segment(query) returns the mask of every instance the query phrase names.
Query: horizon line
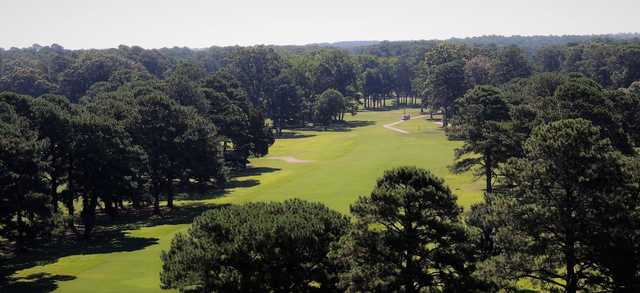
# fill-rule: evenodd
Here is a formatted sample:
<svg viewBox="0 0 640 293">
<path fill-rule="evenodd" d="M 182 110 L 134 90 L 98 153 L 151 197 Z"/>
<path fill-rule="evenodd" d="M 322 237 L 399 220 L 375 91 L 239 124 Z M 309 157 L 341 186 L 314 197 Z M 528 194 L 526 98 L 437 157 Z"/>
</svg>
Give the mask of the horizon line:
<svg viewBox="0 0 640 293">
<path fill-rule="evenodd" d="M 361 39 L 326 41 L 299 43 L 257 43 L 241 45 L 242 44 L 218 45 L 214 44 L 209 46 L 203 47 L 179 46 L 179 45 L 156 47 L 145 47 L 133 44 L 120 44 L 116 46 L 108 47 L 83 47 L 69 48 L 56 42 L 46 45 L 34 43 L 30 46 L 18 47 L 14 46 L 6 47 L 0 46 L 0 50 L 23 49 L 33 48 L 34 46 L 47 47 L 57 45 L 67 50 L 101 50 L 116 49 L 121 46 L 132 47 L 139 47 L 148 50 L 154 50 L 178 48 L 185 48 L 193 50 L 200 50 L 212 48 L 251 47 L 261 46 L 272 47 L 294 47 L 317 46 L 329 46 L 342 43 L 357 42 L 367 43 L 398 42 L 420 42 L 437 41 L 460 40 L 488 37 L 501 37 L 505 38 L 520 37 L 530 38 L 533 37 L 593 37 L 620 36 L 628 35 L 640 38 L 640 31 L 636 32 L 597 33 L 585 34 L 486 34 L 462 37 L 458 36 L 452 36 L 447 38 L 399 39 L 373 39 L 367 40 Z M 364 47 L 369 45 L 361 45 Z"/>
</svg>

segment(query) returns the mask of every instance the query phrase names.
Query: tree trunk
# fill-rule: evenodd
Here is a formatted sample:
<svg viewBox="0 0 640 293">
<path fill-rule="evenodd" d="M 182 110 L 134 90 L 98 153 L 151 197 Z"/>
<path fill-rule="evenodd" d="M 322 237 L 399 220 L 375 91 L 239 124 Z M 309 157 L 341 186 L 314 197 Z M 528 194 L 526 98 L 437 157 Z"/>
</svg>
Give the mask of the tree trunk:
<svg viewBox="0 0 640 293">
<path fill-rule="evenodd" d="M 575 271 L 575 266 L 577 265 L 576 248 L 574 216 L 574 195 L 571 188 L 565 188 L 566 197 L 561 205 L 561 218 L 562 224 L 566 230 L 566 233 L 564 241 L 564 255 L 566 263 L 566 269 L 565 282 L 566 286 L 565 291 L 568 293 L 576 293 L 578 288 L 578 277 Z"/>
<path fill-rule="evenodd" d="M 74 157 L 72 152 L 70 152 L 67 158 L 68 160 L 68 164 L 66 169 L 67 177 L 67 191 L 68 197 L 63 199 L 66 206 L 69 214 L 69 218 L 67 223 L 68 227 L 75 235 L 79 237 L 79 233 L 75 225 L 75 211 L 74 200 L 75 196 L 73 176 L 73 167 Z"/>
<path fill-rule="evenodd" d="M 418 239 L 417 232 L 413 225 L 412 221 L 405 219 L 402 223 L 404 232 L 407 237 L 407 250 L 403 252 L 405 265 L 404 279 L 403 281 L 406 293 L 417 293 L 418 291 L 415 285 L 415 278 L 419 278 L 421 274 L 421 269 L 414 258 L 414 251 L 420 246 L 416 239 Z M 406 214 L 413 214 L 415 213 L 407 202 L 404 206 Z"/>
<path fill-rule="evenodd" d="M 16 244 L 16 249 L 18 252 L 22 252 L 25 250 L 24 231 L 24 224 L 21 207 L 19 206 L 17 211 L 16 220 L 17 231 Z"/>
<path fill-rule="evenodd" d="M 154 214 L 158 215 L 160 213 L 159 194 L 159 187 L 157 182 L 154 182 L 153 191 L 152 191 L 154 199 Z"/>
<path fill-rule="evenodd" d="M 577 293 L 577 288 L 578 280 L 575 271 L 575 267 L 576 261 L 574 244 L 572 240 L 567 240 L 565 251 L 566 259 L 567 260 L 566 265 L 566 293 Z"/>
<path fill-rule="evenodd" d="M 57 191 L 57 187 L 58 185 L 57 181 L 57 176 L 52 176 L 51 181 L 50 188 L 51 202 L 53 211 L 56 212 L 58 211 L 58 205 L 59 199 Z"/>
<path fill-rule="evenodd" d="M 167 184 L 167 192 L 168 190 L 167 199 L 167 206 L 169 209 L 173 209 L 174 206 L 173 201 L 174 197 L 173 186 L 173 179 L 171 178 L 169 178 Z"/>
<path fill-rule="evenodd" d="M 93 230 L 95 226 L 95 215 L 97 204 L 97 195 L 84 195 L 83 205 L 82 216 L 84 227 L 84 238 L 85 240 L 89 239 Z"/>
<path fill-rule="evenodd" d="M 448 113 L 446 106 L 443 110 L 442 121 L 442 127 L 447 127 L 448 125 L 448 118 L 447 111 Z"/>
<path fill-rule="evenodd" d="M 68 183 L 68 187 L 69 197 L 64 199 L 64 203 L 67 208 L 69 216 L 69 218 L 67 223 L 67 227 L 73 231 L 76 236 L 79 234 L 76 228 L 75 223 L 74 216 L 75 218 L 75 211 L 73 191 L 71 180 L 69 180 Z"/>
<path fill-rule="evenodd" d="M 116 211 L 114 207 L 114 202 L 111 196 L 108 196 L 104 201 L 106 213 L 108 214 L 111 219 L 115 218 L 116 214 Z"/>
<path fill-rule="evenodd" d="M 133 208 L 137 210 L 141 208 L 140 201 L 138 197 L 134 194 L 132 194 L 130 195 Z"/>
<path fill-rule="evenodd" d="M 66 199 L 65 204 L 67 208 L 69 215 L 70 215 L 72 219 L 75 213 L 75 208 L 73 198 L 73 196 L 70 196 L 70 198 Z"/>
<path fill-rule="evenodd" d="M 493 193 L 492 180 L 492 158 L 490 154 L 486 153 L 485 156 L 485 167 L 486 187 L 486 193 Z"/>
</svg>

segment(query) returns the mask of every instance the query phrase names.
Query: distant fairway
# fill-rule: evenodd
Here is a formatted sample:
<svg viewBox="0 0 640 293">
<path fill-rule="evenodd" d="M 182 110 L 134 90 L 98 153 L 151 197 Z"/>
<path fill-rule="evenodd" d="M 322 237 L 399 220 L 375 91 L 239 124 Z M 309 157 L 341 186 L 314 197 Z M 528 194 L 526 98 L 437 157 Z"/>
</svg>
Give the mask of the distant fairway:
<svg viewBox="0 0 640 293">
<path fill-rule="evenodd" d="M 253 201 L 279 201 L 290 198 L 300 198 L 312 201 L 319 201 L 338 211 L 348 213 L 349 205 L 359 196 L 367 195 L 373 188 L 376 178 L 380 177 L 385 169 L 405 165 L 413 165 L 430 170 L 445 179 L 465 208 L 481 199 L 482 180 L 474 181 L 471 175 L 452 175 L 446 167 L 452 162 L 454 148 L 461 143 L 448 141 L 439 126 L 423 119 L 416 119 L 393 126 L 410 133 L 405 134 L 387 129 L 382 126 L 400 119 L 402 111 L 362 112 L 348 119 L 354 122 L 354 128 L 341 131 L 316 132 L 312 131 L 296 131 L 290 138 L 277 140 L 266 158 L 252 160 L 253 174 L 235 178 L 231 184 L 236 187 L 230 189 L 224 194 L 201 200 L 183 200 L 179 202 L 180 209 L 187 209 L 187 205 L 195 203 L 238 204 Z M 159 292 L 160 250 L 167 249 L 174 234 L 188 228 L 188 224 L 170 225 L 164 224 L 130 231 L 127 236 L 152 243 L 138 248 L 124 248 L 116 252 L 74 255 L 60 258 L 57 262 L 20 271 L 18 275 L 22 277 L 37 276 L 39 292 L 55 288 L 60 292 Z M 411 115 L 418 115 L 418 110 L 411 110 Z M 33 288 L 25 284 L 20 288 Z"/>
</svg>

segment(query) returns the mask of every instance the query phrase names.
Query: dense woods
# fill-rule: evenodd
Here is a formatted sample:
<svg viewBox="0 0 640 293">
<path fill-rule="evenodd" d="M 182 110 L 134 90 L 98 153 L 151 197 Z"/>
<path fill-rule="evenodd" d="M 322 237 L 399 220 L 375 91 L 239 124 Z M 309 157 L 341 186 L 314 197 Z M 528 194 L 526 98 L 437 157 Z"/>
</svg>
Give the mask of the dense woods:
<svg viewBox="0 0 640 293">
<path fill-rule="evenodd" d="M 171 213 L 177 196 L 185 191 L 196 194 L 225 189 L 234 173 L 246 169 L 250 158 L 265 156 L 283 129 L 312 127 L 320 130 L 345 123 L 343 117 L 365 111 L 413 106 L 440 115 L 449 139 L 463 141 L 450 167 L 453 172 L 472 172 L 485 181 L 484 201 L 464 212 L 446 183 L 427 170 L 407 166 L 389 170 L 378 180 L 372 193 L 351 205 L 351 219 L 316 203 L 294 200 L 216 208 L 200 215 L 186 233 L 177 234 L 169 250 L 162 254 L 161 287 L 208 292 L 486 292 L 516 289 L 524 279 L 546 290 L 633 292 L 640 291 L 640 166 L 637 154 L 640 143 L 640 41 L 635 34 L 591 37 L 491 37 L 438 41 L 386 42 L 336 49 L 322 45 L 146 49 L 126 46 L 103 50 L 68 50 L 58 45 L 0 49 L 0 243 L 3 252 L 17 257 L 57 239 L 81 243 L 95 235 L 98 216 L 113 220 L 128 210 L 150 210 L 152 214 Z"/>
</svg>

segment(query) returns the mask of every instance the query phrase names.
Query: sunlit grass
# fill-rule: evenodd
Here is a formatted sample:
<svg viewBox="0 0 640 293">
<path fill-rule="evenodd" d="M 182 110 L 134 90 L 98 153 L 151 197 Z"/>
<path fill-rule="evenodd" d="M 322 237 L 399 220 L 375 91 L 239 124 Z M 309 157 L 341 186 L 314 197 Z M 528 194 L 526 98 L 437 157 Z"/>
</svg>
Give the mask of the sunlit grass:
<svg viewBox="0 0 640 293">
<path fill-rule="evenodd" d="M 447 168 L 452 162 L 454 150 L 461 142 L 448 141 L 439 126 L 425 119 L 411 120 L 396 126 L 411 133 L 402 134 L 383 128 L 383 124 L 399 120 L 403 110 L 384 112 L 361 112 L 356 116 L 346 118 L 351 121 L 369 121 L 356 123 L 361 126 L 343 132 L 295 131 L 300 138 L 281 139 L 271 148 L 269 156 L 252 160 L 252 166 L 262 174 L 235 178 L 238 187 L 232 189 L 222 196 L 198 200 L 179 201 L 180 206 L 196 203 L 220 204 L 225 203 L 238 204 L 253 201 L 279 201 L 295 197 L 323 203 L 341 212 L 348 213 L 350 205 L 360 196 L 365 196 L 372 190 L 376 180 L 388 168 L 410 165 L 428 169 L 444 179 L 458 197 L 460 204 L 466 208 L 481 199 L 482 180 L 475 181 L 471 174 L 453 175 Z M 160 252 L 167 248 L 174 234 L 188 228 L 187 224 L 175 225 L 162 225 L 142 228 L 128 232 L 130 236 L 157 239 L 157 243 L 137 250 L 97 254 L 73 255 L 61 258 L 51 264 L 33 267 L 17 273 L 23 277 L 38 273 L 75 277 L 73 280 L 55 282 L 58 292 L 159 292 Z M 270 156 L 289 156 L 313 162 L 302 164 L 295 164 L 269 159 Z M 417 116 L 419 110 L 411 109 L 409 113 Z"/>
</svg>

